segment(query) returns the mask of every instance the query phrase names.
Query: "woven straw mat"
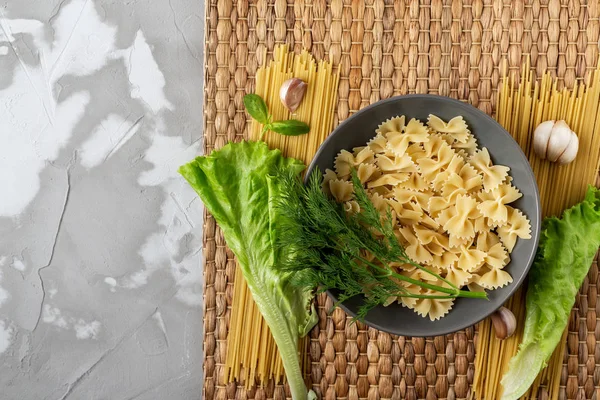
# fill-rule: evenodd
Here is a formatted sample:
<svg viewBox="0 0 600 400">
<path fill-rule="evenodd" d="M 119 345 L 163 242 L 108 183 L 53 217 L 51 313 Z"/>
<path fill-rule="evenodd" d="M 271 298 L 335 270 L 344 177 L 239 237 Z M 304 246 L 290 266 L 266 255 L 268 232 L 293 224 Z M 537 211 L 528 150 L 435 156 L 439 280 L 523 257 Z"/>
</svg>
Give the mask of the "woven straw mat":
<svg viewBox="0 0 600 400">
<path fill-rule="evenodd" d="M 204 129 L 206 154 L 230 141 L 238 141 L 246 137 L 249 125 L 242 101 L 243 94 L 254 92 L 254 73 L 264 61 L 264 50 L 270 60 L 275 44 L 288 43 L 296 51 L 306 48 L 318 59 L 330 57 L 341 73 L 335 125 L 368 104 L 396 95 L 411 93 L 433 93 L 467 101 L 487 113 L 494 114 L 502 60 L 506 59 L 510 70 L 518 71 L 528 55 L 537 74 L 549 69 L 559 80 L 560 86 L 570 87 L 595 67 L 598 55 L 599 27 L 599 6 L 597 2 L 545 0 L 524 1 L 438 0 L 422 1 L 344 0 L 316 1 L 270 0 L 247 1 L 211 0 L 206 6 Z M 310 384 L 320 397 L 347 399 L 464 399 L 471 395 L 475 358 L 474 327 L 442 337 L 418 338 L 398 337 L 358 324 L 350 324 L 349 318 L 339 309 L 327 316 L 331 301 L 323 295 L 318 300 L 320 321 L 310 334 Z M 247 390 L 234 384 L 225 385 L 220 377 L 221 365 L 225 362 L 228 321 L 232 299 L 235 262 L 214 219 L 206 213 L 204 228 L 204 335 L 205 374 L 204 395 L 206 399 L 282 399 L 290 395 L 284 385 Z M 561 399 L 596 398 L 600 382 L 600 326 L 597 322 L 597 292 L 598 268 L 595 262 L 580 291 L 569 325 L 568 343 L 561 379 Z"/>
</svg>

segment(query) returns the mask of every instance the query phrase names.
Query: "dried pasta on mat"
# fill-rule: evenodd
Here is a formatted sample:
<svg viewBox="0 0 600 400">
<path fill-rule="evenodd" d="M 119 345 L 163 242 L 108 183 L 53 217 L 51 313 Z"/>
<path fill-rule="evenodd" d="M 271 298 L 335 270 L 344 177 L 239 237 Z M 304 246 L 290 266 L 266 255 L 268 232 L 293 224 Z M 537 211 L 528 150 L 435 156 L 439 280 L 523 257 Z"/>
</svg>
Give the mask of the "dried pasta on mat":
<svg viewBox="0 0 600 400">
<path fill-rule="evenodd" d="M 504 76 L 498 89 L 496 119 L 514 138 L 528 157 L 537 181 L 540 194 L 542 216 L 558 216 L 566 209 L 581 201 L 589 185 L 596 183 L 600 161 L 600 85 L 600 66 L 596 67 L 584 80 L 578 81 L 572 89 L 558 90 L 558 82 L 550 71 L 543 73 L 538 81 L 528 62 L 523 64 L 519 82 L 515 74 Z M 488 318 L 478 325 L 478 338 L 476 345 L 475 375 L 473 383 L 474 397 L 480 399 L 493 399 L 501 397 L 501 377 L 506 372 L 509 360 L 515 355 L 523 332 L 522 328 L 525 315 L 525 290 L 521 289 L 504 305 L 516 315 L 518 328 L 514 336 L 501 341 L 495 337 L 491 322 Z M 535 127 L 543 121 L 563 119 L 578 134 L 581 150 L 573 163 L 563 166 L 539 159 L 534 151 L 531 140 Z M 568 371 L 572 374 L 571 363 L 563 368 L 563 357 L 567 342 L 567 331 L 547 364 L 523 399 L 542 397 L 556 400 L 564 389 L 560 387 L 562 376 Z M 511 250 L 519 235 L 527 229 L 525 217 L 507 205 L 507 223 L 495 229 L 506 250 Z M 491 286 L 501 281 L 503 277 L 490 270 L 481 284 Z M 497 239 L 491 236 L 481 237 L 488 247 Z M 473 282 L 469 287 L 472 291 L 478 287 Z"/>
<path fill-rule="evenodd" d="M 337 100 L 339 74 L 330 62 L 322 61 L 316 62 L 312 56 L 305 50 L 298 54 L 288 51 L 290 47 L 283 45 L 274 47 L 273 60 L 256 71 L 255 80 L 255 92 L 265 100 L 275 120 L 298 119 L 309 124 L 311 130 L 308 134 L 292 137 L 269 133 L 265 134 L 264 141 L 272 148 L 280 148 L 286 157 L 293 157 L 308 164 L 321 144 L 333 129 L 335 108 Z M 227 382 L 237 381 L 247 388 L 257 385 L 265 386 L 272 377 L 277 384 L 285 379 L 281 358 L 269 328 L 258 310 L 245 281 L 240 273 L 236 273 L 227 342 L 227 351 L 224 375 Z M 298 109 L 292 114 L 283 106 L 279 99 L 279 89 L 284 81 L 296 76 L 309 84 L 304 98 Z M 346 182 L 338 182 L 336 173 L 328 174 L 323 183 L 324 190 L 343 201 L 347 200 L 348 188 Z M 355 154 L 348 152 L 347 157 L 352 163 L 364 161 L 369 157 L 368 151 Z M 253 122 L 250 129 L 249 138 L 255 140 L 260 137 L 261 125 Z M 356 211 L 357 206 L 352 201 L 344 203 L 348 212 Z M 307 358 L 306 348 L 307 341 L 301 339 L 301 353 Z M 365 177 L 370 178 L 372 170 L 361 170 Z M 256 338 L 251 345 L 248 344 L 249 338 Z M 302 360 L 306 368 L 307 362 Z"/>
</svg>

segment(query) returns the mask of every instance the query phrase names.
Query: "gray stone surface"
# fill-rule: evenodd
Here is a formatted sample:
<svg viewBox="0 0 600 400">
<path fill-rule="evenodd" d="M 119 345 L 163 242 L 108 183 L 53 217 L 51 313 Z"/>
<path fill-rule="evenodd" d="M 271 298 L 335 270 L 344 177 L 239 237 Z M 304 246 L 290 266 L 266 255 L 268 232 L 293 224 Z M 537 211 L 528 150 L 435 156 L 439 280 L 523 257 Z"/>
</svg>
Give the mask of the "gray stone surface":
<svg viewBox="0 0 600 400">
<path fill-rule="evenodd" d="M 201 151 L 202 124 L 203 4 L 196 0 L 0 0 L 0 399 L 199 399 L 202 387 L 202 290 L 201 251 L 202 207 L 193 192 L 177 174 L 177 167 Z"/>
</svg>

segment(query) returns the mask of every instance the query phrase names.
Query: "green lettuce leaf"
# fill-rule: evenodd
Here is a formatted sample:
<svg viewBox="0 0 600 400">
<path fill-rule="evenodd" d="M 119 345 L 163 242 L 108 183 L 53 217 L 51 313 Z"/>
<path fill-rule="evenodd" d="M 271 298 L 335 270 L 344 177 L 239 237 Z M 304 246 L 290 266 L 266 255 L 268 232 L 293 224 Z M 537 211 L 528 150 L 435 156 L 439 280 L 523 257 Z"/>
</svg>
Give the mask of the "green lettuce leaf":
<svg viewBox="0 0 600 400">
<path fill-rule="evenodd" d="M 222 230 L 227 244 L 237 257 L 241 270 L 258 307 L 270 328 L 281 355 L 288 382 L 294 399 L 306 399 L 308 393 L 303 380 L 298 353 L 298 338 L 305 335 L 316 324 L 318 317 L 312 305 L 312 294 L 310 288 L 302 290 L 296 288 L 290 283 L 294 272 L 284 272 L 278 267 L 284 250 L 275 245 L 282 217 L 274 205 L 281 192 L 275 173 L 300 173 L 305 168 L 301 162 L 291 158 L 284 158 L 279 150 L 270 150 L 264 142 L 243 142 L 231 143 L 207 156 L 197 158 L 191 162 L 180 167 L 179 171 L 196 191 Z"/>
<path fill-rule="evenodd" d="M 526 300 L 526 317 L 523 341 L 520 345 L 519 352 L 510 360 L 509 369 L 502 379 L 504 391 L 502 399 L 517 399 L 525 393 L 534 381 L 540 371 L 546 364 L 560 340 L 568 321 L 571 309 L 574 304 L 577 292 L 588 272 L 600 244 L 600 190 L 590 186 L 583 202 L 565 211 L 561 219 L 553 217 L 544 220 L 539 246 L 535 261 L 529 274 L 529 283 Z"/>
</svg>

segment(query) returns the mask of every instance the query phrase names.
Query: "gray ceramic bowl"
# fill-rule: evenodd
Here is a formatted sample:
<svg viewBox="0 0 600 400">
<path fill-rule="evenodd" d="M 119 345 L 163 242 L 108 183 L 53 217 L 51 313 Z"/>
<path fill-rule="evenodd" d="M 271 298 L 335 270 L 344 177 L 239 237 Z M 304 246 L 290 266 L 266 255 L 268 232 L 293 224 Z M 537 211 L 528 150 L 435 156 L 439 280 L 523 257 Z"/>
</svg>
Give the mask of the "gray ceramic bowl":
<svg viewBox="0 0 600 400">
<path fill-rule="evenodd" d="M 343 149 L 350 150 L 355 147 L 365 145 L 369 139 L 375 136 L 375 131 L 379 124 L 389 118 L 400 115 L 425 121 L 431 112 L 446 121 L 461 114 L 478 140 L 479 147 L 487 147 L 494 163 L 510 167 L 514 185 L 522 192 L 523 196 L 514 205 L 525 213 L 531 221 L 532 239 L 528 240 L 519 239 L 511 255 L 511 261 L 505 268 L 513 276 L 513 282 L 503 288 L 487 292 L 490 300 L 460 298 L 456 300 L 453 309 L 444 317 L 437 321 L 433 322 L 396 303 L 386 307 L 380 306 L 370 311 L 365 320 L 367 324 L 380 330 L 404 336 L 431 336 L 447 334 L 470 326 L 488 316 L 501 306 L 517 289 L 523 282 L 534 258 L 538 243 L 540 228 L 540 205 L 538 189 L 533 173 L 526 157 L 518 145 L 503 127 L 486 114 L 468 104 L 450 98 L 431 95 L 406 95 L 392 98 L 375 103 L 359 111 L 340 124 L 322 145 L 309 167 L 307 177 L 317 167 L 323 172 L 326 168 L 332 169 L 335 156 Z M 360 296 L 344 302 L 341 307 L 349 314 L 354 316 L 362 300 Z M 330 290 L 329 295 L 336 300 L 336 293 Z"/>
</svg>

